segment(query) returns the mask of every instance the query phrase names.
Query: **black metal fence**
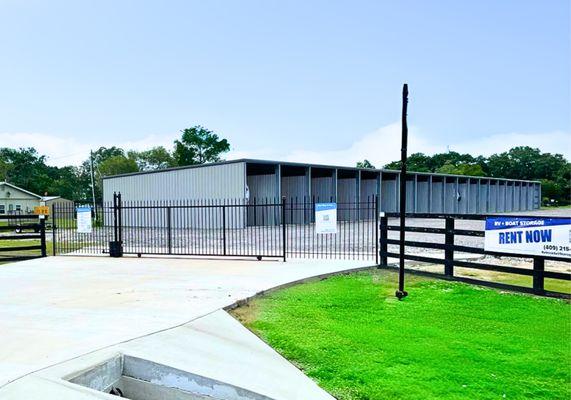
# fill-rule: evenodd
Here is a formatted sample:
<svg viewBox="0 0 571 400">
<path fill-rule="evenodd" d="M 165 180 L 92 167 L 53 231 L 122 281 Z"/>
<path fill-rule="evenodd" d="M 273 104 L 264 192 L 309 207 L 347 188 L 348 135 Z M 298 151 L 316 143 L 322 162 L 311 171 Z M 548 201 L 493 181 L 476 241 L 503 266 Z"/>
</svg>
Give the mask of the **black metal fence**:
<svg viewBox="0 0 571 400">
<path fill-rule="evenodd" d="M 295 198 L 286 199 L 285 205 L 286 237 L 288 257 L 297 258 L 353 259 L 374 261 L 378 265 L 379 257 L 379 242 L 378 229 L 379 223 L 378 200 L 376 196 L 369 196 L 358 202 L 337 202 L 337 233 L 317 234 L 315 220 L 315 207 L 322 199 L 316 198 L 299 200 Z"/>
<path fill-rule="evenodd" d="M 0 262 L 5 262 L 18 261 L 47 256 L 46 245 L 46 220 L 36 215 L 23 214 L 21 215 L 0 215 Z M 14 242 L 18 242 L 15 246 Z"/>
<path fill-rule="evenodd" d="M 369 260 L 378 260 L 378 205 L 376 197 L 371 196 L 361 203 L 337 203 L 338 222 L 337 233 L 321 234 L 316 231 L 314 216 L 315 205 L 319 200 L 276 199 L 198 200 L 164 201 L 135 201 L 123 200 L 120 194 L 116 194 L 112 203 L 96 204 L 92 209 L 92 231 L 88 233 L 77 232 L 76 209 L 77 205 L 59 204 L 53 206 L 52 212 L 55 228 L 53 234 L 53 254 L 75 254 L 92 255 L 108 253 L 114 245 L 109 243 L 119 243 L 123 254 L 132 254 L 257 257 L 278 258 L 339 258 Z"/>
<path fill-rule="evenodd" d="M 404 230 L 415 237 L 411 240 L 405 240 L 406 249 L 404 259 L 408 260 L 431 264 L 444 265 L 443 274 L 434 273 L 424 270 L 425 274 L 453 279 L 471 283 L 502 287 L 507 289 L 544 295 L 567 296 L 568 294 L 545 289 L 545 278 L 563 281 L 571 281 L 571 274 L 565 272 L 545 270 L 545 262 L 550 261 L 570 263 L 569 259 L 561 257 L 535 256 L 487 251 L 483 249 L 484 224 L 465 224 L 471 221 L 484 221 L 488 217 L 492 216 L 476 214 L 471 215 L 457 214 L 407 214 L 407 225 Z M 397 218 L 399 213 L 388 213 L 380 219 L 380 266 L 386 266 L 389 258 L 399 258 L 398 247 L 400 240 L 395 238 L 389 238 L 389 233 L 393 231 L 400 232 L 400 225 L 389 225 L 389 218 Z M 527 287 L 488 280 L 476 279 L 456 275 L 456 267 L 485 271 L 490 271 L 532 277 L 532 287 Z M 523 259 L 533 259 L 533 268 L 525 268 L 485 263 L 478 260 L 471 261 L 464 256 L 462 261 L 454 257 L 459 253 L 466 255 L 477 255 Z M 435 240 L 435 235 L 439 236 L 442 240 Z M 430 235 L 428 240 L 422 238 Z M 439 259 L 438 255 L 444 256 Z M 459 226 L 462 222 L 464 226 Z"/>
</svg>

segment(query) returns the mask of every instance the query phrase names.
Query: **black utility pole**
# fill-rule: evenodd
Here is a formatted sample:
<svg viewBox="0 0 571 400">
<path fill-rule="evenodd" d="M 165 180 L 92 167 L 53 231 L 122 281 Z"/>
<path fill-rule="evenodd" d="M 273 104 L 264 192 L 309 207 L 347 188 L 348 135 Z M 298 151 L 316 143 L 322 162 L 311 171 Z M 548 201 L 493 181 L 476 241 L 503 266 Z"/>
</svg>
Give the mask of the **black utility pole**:
<svg viewBox="0 0 571 400">
<path fill-rule="evenodd" d="M 405 238 L 405 223 L 406 201 L 406 174 L 407 170 L 406 166 L 407 160 L 407 142 L 408 137 L 407 116 L 408 94 L 408 84 L 403 84 L 402 103 L 402 131 L 401 154 L 400 192 L 400 231 L 399 244 L 400 248 L 399 255 L 399 287 L 395 294 L 398 299 L 400 300 L 409 294 L 404 289 L 404 282 L 405 276 L 404 271 L 405 263 L 404 256 L 405 248 L 404 244 Z"/>
</svg>

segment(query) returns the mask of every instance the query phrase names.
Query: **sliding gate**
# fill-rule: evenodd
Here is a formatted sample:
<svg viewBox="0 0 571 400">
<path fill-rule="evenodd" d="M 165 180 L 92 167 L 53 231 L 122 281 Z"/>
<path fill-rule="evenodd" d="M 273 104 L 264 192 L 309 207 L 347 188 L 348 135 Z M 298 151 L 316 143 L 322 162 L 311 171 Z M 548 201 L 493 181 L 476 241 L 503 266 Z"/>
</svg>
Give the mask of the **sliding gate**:
<svg viewBox="0 0 571 400">
<path fill-rule="evenodd" d="M 205 200 L 168 201 L 123 201 L 120 194 L 115 194 L 112 202 L 89 206 L 92 211 L 91 232 L 80 232 L 77 228 L 77 205 L 54 205 L 52 209 L 54 254 L 90 255 L 113 254 L 117 249 L 124 254 L 133 254 L 254 257 L 261 258 L 323 258 L 377 260 L 378 250 L 378 210 L 376 198 L 372 197 L 361 203 L 338 203 L 337 233 L 322 234 L 316 233 L 314 211 L 318 199 L 300 201 L 296 199 L 230 200 L 221 201 Z"/>
</svg>

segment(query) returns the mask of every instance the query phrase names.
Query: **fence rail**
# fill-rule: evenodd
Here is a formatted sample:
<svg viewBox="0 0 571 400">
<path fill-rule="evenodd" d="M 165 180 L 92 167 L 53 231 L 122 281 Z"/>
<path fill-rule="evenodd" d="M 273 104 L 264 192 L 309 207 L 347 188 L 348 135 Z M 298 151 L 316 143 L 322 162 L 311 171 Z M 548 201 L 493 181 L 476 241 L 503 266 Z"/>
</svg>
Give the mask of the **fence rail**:
<svg viewBox="0 0 571 400">
<path fill-rule="evenodd" d="M 46 257 L 47 253 L 46 248 L 46 230 L 45 219 L 40 219 L 38 215 L 21 214 L 15 215 L 0 215 L 0 262 L 4 262 L 19 261 L 41 257 Z M 30 240 L 39 241 L 39 244 L 29 244 Z M 22 244 L 14 245 L 13 241 L 22 241 Z M 3 245 L 8 242 L 10 245 Z"/>
<path fill-rule="evenodd" d="M 571 274 L 563 272 L 545 270 L 545 261 L 571 262 L 568 258 L 548 256 L 532 256 L 528 254 L 517 254 L 488 251 L 481 247 L 470 245 L 456 244 L 456 240 L 459 236 L 472 237 L 484 237 L 485 231 L 476 229 L 456 229 L 456 220 L 484 221 L 493 215 L 471 214 L 406 214 L 408 221 L 437 220 L 444 221 L 444 228 L 421 226 L 406 226 L 404 231 L 422 234 L 435 234 L 444 236 L 444 243 L 438 243 L 433 241 L 405 240 L 405 247 L 432 250 L 439 250 L 444 252 L 444 257 L 442 258 L 405 252 L 404 259 L 408 260 L 444 266 L 444 277 L 451 279 L 457 279 L 474 283 L 505 287 L 510 289 L 544 295 L 569 296 L 569 294 L 545 290 L 545 278 L 567 281 L 571 281 Z M 491 271 L 533 277 L 531 289 L 526 287 L 460 277 L 455 275 L 455 267 L 469 268 L 478 270 Z M 395 251 L 389 251 L 388 245 L 399 245 L 399 240 L 389 238 L 389 232 L 394 231 L 400 232 L 400 227 L 395 225 L 389 225 L 389 218 L 397 218 L 399 213 L 386 213 L 380 220 L 380 265 L 385 267 L 388 263 L 388 257 L 399 258 L 400 254 Z M 474 261 L 454 259 L 455 253 L 463 253 L 504 257 L 533 259 L 533 269 L 490 264 Z M 432 275 L 441 276 L 441 274 L 427 273 Z M 509 217 L 519 217 L 510 214 Z"/>
</svg>

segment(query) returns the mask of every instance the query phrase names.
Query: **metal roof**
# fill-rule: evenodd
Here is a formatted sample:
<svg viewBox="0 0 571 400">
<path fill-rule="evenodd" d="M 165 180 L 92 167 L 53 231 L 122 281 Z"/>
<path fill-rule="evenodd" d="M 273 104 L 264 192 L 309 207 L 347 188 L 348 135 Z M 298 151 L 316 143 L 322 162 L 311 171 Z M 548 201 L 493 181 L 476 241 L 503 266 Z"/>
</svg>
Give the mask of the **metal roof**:
<svg viewBox="0 0 571 400">
<path fill-rule="evenodd" d="M 256 159 L 242 158 L 243 159 L 228 160 L 217 162 L 168 168 L 156 170 L 136 172 L 109 176 L 104 176 L 103 179 L 111 179 L 128 176 L 132 176 L 157 173 L 180 170 L 198 168 L 204 168 L 213 166 L 237 163 L 264 164 L 269 164 L 287 166 L 305 167 L 329 169 L 334 169 L 360 171 L 377 172 L 400 174 L 399 170 L 382 169 L 374 168 L 363 168 L 343 166 L 306 163 L 283 161 Z M 540 181 L 505 178 L 482 176 L 476 176 L 436 173 L 430 172 L 423 172 L 407 171 L 407 175 L 417 175 L 441 177 L 466 178 L 486 179 L 516 182 L 525 182 L 540 183 Z"/>
</svg>

